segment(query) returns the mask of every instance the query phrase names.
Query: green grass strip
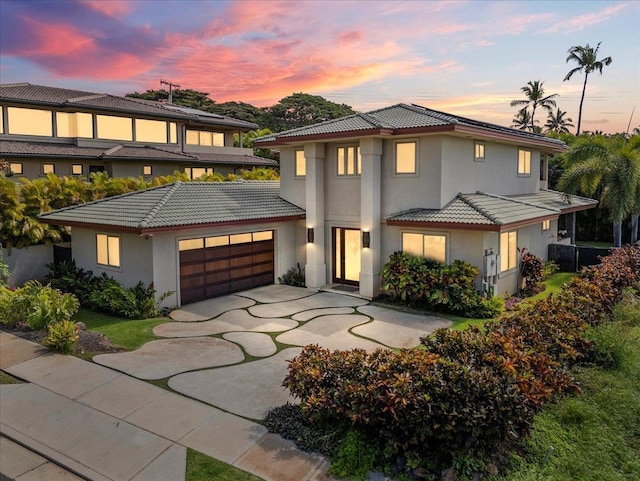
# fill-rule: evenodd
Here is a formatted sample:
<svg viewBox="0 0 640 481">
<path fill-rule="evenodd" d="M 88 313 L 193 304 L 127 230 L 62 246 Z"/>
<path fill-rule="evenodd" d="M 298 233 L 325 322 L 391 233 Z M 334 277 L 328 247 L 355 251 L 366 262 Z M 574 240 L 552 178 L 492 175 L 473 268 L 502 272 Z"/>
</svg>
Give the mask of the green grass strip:
<svg viewBox="0 0 640 481">
<path fill-rule="evenodd" d="M 187 455 L 186 481 L 264 481 L 263 479 L 254 475 L 223 462 L 188 448 Z"/>
<path fill-rule="evenodd" d="M 139 320 L 134 320 L 124 319 L 90 311 L 85 309 L 80 309 L 72 319 L 77 322 L 81 321 L 86 325 L 87 329 L 101 333 L 111 339 L 116 346 L 129 350 L 135 350 L 145 343 L 159 338 L 153 334 L 153 328 L 162 323 L 170 321 L 168 318 L 158 318 Z"/>
</svg>

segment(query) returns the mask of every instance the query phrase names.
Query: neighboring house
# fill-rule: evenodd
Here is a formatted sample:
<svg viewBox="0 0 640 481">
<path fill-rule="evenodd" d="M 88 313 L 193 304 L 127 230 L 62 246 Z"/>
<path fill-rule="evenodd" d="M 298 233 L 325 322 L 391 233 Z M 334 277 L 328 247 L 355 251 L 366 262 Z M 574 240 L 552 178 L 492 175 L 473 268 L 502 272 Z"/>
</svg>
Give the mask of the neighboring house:
<svg viewBox="0 0 640 481">
<path fill-rule="evenodd" d="M 16 180 L 21 177 L 36 178 L 47 174 L 88 176 L 92 172 L 105 171 L 112 177 L 150 177 L 170 174 L 177 170 L 197 179 L 204 173 L 217 172 L 224 175 L 255 167 L 277 167 L 277 161 L 254 156 L 253 149 L 234 147 L 234 136 L 257 128 L 256 124 L 216 114 L 170 104 L 90 92 L 21 83 L 17 84 L 0 84 L 0 158 L 8 163 L 7 174 L 13 174 Z"/>
<path fill-rule="evenodd" d="M 565 145 L 558 140 L 444 113 L 414 105 L 400 104 L 275 134 L 254 140 L 255 147 L 274 147 L 280 150 L 281 197 L 305 209 L 308 240 L 305 259 L 307 286 L 318 287 L 334 283 L 355 285 L 364 297 L 375 297 L 380 291 L 380 269 L 393 252 L 401 250 L 447 263 L 457 259 L 466 260 L 482 270 L 477 282 L 478 288 L 492 288 L 496 294 L 511 294 L 517 291 L 519 259 L 518 248 L 525 248 L 546 260 L 549 244 L 558 242 L 558 217 L 566 214 L 570 232 L 575 224 L 575 212 L 595 207 L 596 201 L 547 190 L 548 155 L 564 151 Z"/>
<path fill-rule="evenodd" d="M 596 201 L 546 190 L 547 157 L 566 148 L 562 142 L 537 135 L 437 112 L 423 107 L 401 104 L 365 114 L 354 115 L 268 136 L 254 141 L 254 146 L 279 148 L 281 182 L 178 183 L 43 214 L 43 222 L 72 226 L 72 251 L 78 265 L 95 273 L 106 272 L 126 285 L 153 281 L 159 293 L 169 290 L 177 292 L 164 305 L 178 305 L 272 282 L 298 263 L 305 266 L 307 287 L 349 284 L 363 297 L 374 298 L 380 291 L 380 269 L 394 251 L 402 250 L 448 263 L 463 258 L 482 270 L 476 285 L 502 295 L 517 291 L 520 246 L 547 260 L 548 245 L 558 242 L 558 218 L 564 214 L 570 222 L 576 211 L 593 208 Z"/>
</svg>

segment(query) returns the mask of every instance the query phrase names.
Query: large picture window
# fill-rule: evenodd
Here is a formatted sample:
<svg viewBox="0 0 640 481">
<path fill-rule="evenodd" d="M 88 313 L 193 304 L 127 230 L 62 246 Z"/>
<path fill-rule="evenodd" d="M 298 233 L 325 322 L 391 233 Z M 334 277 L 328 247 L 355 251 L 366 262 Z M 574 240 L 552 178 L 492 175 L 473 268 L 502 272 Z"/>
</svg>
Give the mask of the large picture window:
<svg viewBox="0 0 640 481">
<path fill-rule="evenodd" d="M 8 134 L 32 135 L 53 137 L 53 119 L 51 111 L 16 107 L 8 107 L 7 111 L 8 119 Z"/>
<path fill-rule="evenodd" d="M 433 260 L 445 265 L 446 261 L 447 235 L 443 234 L 402 233 L 402 250 L 407 253 Z"/>
<path fill-rule="evenodd" d="M 186 130 L 186 143 L 190 145 L 213 146 L 224 146 L 224 133 L 220 132 L 203 131 L 195 130 Z"/>
<path fill-rule="evenodd" d="M 135 119 L 135 131 L 136 141 L 139 142 L 167 143 L 167 127 L 166 122 L 153 120 L 141 119 Z"/>
<path fill-rule="evenodd" d="M 515 269 L 517 265 L 517 231 L 512 231 L 510 232 L 502 232 L 500 235 L 500 252 L 501 262 L 500 271 L 503 272 L 510 270 Z"/>
<path fill-rule="evenodd" d="M 120 267 L 120 238 L 117 236 L 113 236 L 105 234 L 96 234 L 96 259 L 98 264 L 113 267 Z"/>
<path fill-rule="evenodd" d="M 132 119 L 130 118 L 104 115 L 96 115 L 97 135 L 98 139 L 133 141 L 133 132 Z"/>
<path fill-rule="evenodd" d="M 414 140 L 410 142 L 397 142 L 395 145 L 395 174 L 417 174 L 417 169 L 416 158 L 417 144 Z"/>
</svg>

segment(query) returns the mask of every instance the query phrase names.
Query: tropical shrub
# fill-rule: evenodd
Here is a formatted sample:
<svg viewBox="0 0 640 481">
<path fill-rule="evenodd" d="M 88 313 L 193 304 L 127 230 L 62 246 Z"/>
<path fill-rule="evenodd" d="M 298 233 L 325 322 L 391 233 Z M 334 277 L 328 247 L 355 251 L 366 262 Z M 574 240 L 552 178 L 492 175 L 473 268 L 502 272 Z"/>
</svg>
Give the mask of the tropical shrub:
<svg viewBox="0 0 640 481">
<path fill-rule="evenodd" d="M 156 291 L 152 283 L 147 287 L 141 282 L 131 288 L 126 288 L 105 273 L 95 277 L 92 272 L 77 267 L 74 261 L 47 265 L 50 271 L 47 277 L 51 284 L 63 291 L 74 293 L 79 299 L 82 306 L 89 309 L 103 312 L 117 316 L 132 319 L 142 319 L 158 317 L 160 313 L 158 307 L 159 303 L 173 292 L 165 292 L 157 302 L 156 297 Z"/>
<path fill-rule="evenodd" d="M 44 344 L 59 352 L 66 354 L 72 353 L 75 344 L 79 338 L 77 324 L 70 320 L 64 320 L 62 321 L 52 323 L 47 326 L 47 335 L 44 340 Z"/>
<path fill-rule="evenodd" d="M 305 287 L 305 272 L 303 267 L 297 262 L 297 266 L 289 269 L 283 276 L 278 278 L 278 282 L 282 284 L 299 287 Z"/>
<path fill-rule="evenodd" d="M 616 317 L 629 317 L 614 306 L 624 298 L 637 300 L 640 271 L 640 246 L 621 249 L 597 266 L 584 270 L 580 277 L 565 285 L 560 293 L 532 303 L 521 304 L 512 312 L 486 324 L 482 328 L 472 327 L 464 331 L 441 329 L 421 340 L 422 349 L 394 351 L 380 350 L 370 353 L 360 349 L 332 352 L 315 345 L 305 347 L 299 356 L 290 361 L 288 374 L 283 383 L 301 402 L 299 410 L 311 423 L 332 424 L 346 434 L 340 449 L 338 466 L 346 468 L 338 473 L 359 474 L 358 467 L 371 466 L 371 453 L 375 453 L 375 464 L 393 465 L 412 476 L 416 467 L 437 474 L 446 469 L 466 476 L 483 469 L 484 461 L 527 434 L 534 416 L 547 402 L 578 388 L 568 370 L 580 363 L 595 363 L 607 367 L 623 365 L 630 354 L 623 331 L 624 323 L 605 323 L 613 312 Z M 396 274 L 389 283 L 399 297 L 402 292 L 417 295 L 403 274 L 420 263 L 409 257 L 399 256 L 399 261 L 387 267 Z M 637 322 L 637 302 L 636 311 L 630 322 Z"/>
<path fill-rule="evenodd" d="M 78 300 L 71 294 L 64 294 L 48 285 L 44 286 L 36 281 L 29 281 L 21 288 L 14 290 L 3 288 L 0 292 L 0 318 L 2 322 L 8 325 L 28 324 L 31 329 L 36 330 L 44 329 L 50 324 L 70 319 L 78 309 Z"/>
<path fill-rule="evenodd" d="M 389 292 L 393 299 L 432 310 L 460 314 L 470 317 L 491 318 L 500 313 L 503 308 L 501 301 L 493 299 L 485 299 L 475 288 L 475 279 L 479 272 L 477 268 L 466 262 L 457 259 L 451 265 L 443 265 L 431 260 L 422 258 L 403 252 L 395 252 L 390 258 L 389 262 L 383 266 L 381 275 L 383 280 L 383 289 Z"/>
<path fill-rule="evenodd" d="M 525 297 L 535 293 L 540 290 L 539 284 L 541 283 L 544 278 L 544 263 L 542 259 L 528 251 L 526 248 L 520 248 L 517 250 L 521 253 L 520 273 L 524 281 L 524 286 L 522 290 Z"/>
<path fill-rule="evenodd" d="M 4 262 L 2 250 L 0 246 L 0 286 L 6 286 L 10 275 L 10 271 L 8 265 Z"/>
</svg>

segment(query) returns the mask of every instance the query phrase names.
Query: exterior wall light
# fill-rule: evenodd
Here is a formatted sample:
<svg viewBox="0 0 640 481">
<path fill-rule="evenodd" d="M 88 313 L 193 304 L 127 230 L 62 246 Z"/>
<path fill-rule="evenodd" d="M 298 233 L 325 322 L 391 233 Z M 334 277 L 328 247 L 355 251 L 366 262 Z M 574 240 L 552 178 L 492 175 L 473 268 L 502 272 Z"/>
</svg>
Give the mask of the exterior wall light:
<svg viewBox="0 0 640 481">
<path fill-rule="evenodd" d="M 313 244 L 314 242 L 314 229 L 313 227 L 309 227 L 308 229 L 307 227 L 307 242 Z"/>
<path fill-rule="evenodd" d="M 365 248 L 370 248 L 370 232 L 368 231 L 364 231 L 362 234 L 362 247 Z"/>
</svg>

